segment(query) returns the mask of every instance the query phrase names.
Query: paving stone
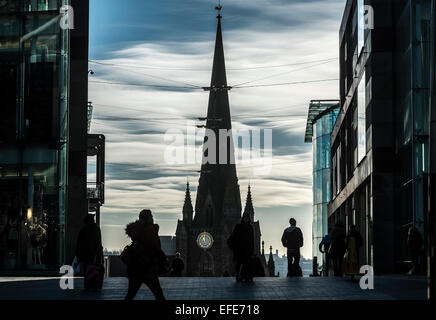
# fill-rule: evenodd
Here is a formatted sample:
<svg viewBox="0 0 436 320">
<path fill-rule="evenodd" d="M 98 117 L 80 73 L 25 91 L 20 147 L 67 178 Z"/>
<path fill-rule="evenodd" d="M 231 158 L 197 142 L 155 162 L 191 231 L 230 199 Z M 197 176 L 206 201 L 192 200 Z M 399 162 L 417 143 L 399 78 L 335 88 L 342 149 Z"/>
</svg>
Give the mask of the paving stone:
<svg viewBox="0 0 436 320">
<path fill-rule="evenodd" d="M 362 290 L 357 282 L 352 282 L 347 278 L 322 277 L 312 278 L 255 278 L 254 283 L 236 283 L 234 278 L 160 278 L 165 297 L 170 300 L 313 300 L 359 300 L 426 299 L 427 281 L 425 277 L 410 277 L 399 275 L 374 277 L 375 290 Z M 122 300 L 126 294 L 128 282 L 126 278 L 109 278 L 105 279 L 103 290 L 95 292 L 84 292 L 83 287 L 83 278 L 74 278 L 74 290 L 61 290 L 59 284 L 60 278 L 10 278 L 2 277 L 0 281 L 0 300 L 46 300 Z M 144 284 L 138 293 L 136 300 L 151 300 L 155 298 Z"/>
</svg>

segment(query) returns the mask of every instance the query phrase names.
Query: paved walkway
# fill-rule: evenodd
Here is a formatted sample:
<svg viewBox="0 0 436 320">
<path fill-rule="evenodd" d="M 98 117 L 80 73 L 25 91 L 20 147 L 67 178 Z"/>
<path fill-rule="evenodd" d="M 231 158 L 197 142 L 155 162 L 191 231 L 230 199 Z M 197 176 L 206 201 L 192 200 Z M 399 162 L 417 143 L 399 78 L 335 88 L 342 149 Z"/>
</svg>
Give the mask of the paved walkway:
<svg viewBox="0 0 436 320">
<path fill-rule="evenodd" d="M 375 277 L 374 284 L 375 290 L 362 290 L 356 282 L 352 282 L 347 278 L 320 277 L 316 278 L 256 278 L 254 283 L 236 283 L 233 278 L 161 278 L 161 283 L 166 298 L 170 300 L 307 300 L 311 299 L 322 300 L 361 300 L 426 299 L 426 277 L 390 276 L 382 277 Z M 0 300 L 87 300 L 122 300 L 126 292 L 127 284 L 127 278 L 106 278 L 102 292 L 83 292 L 83 279 L 75 278 L 75 290 L 61 290 L 59 284 L 59 278 L 8 278 L 2 277 L 0 281 Z M 153 299 L 152 295 L 144 284 L 138 293 L 136 299 Z"/>
</svg>

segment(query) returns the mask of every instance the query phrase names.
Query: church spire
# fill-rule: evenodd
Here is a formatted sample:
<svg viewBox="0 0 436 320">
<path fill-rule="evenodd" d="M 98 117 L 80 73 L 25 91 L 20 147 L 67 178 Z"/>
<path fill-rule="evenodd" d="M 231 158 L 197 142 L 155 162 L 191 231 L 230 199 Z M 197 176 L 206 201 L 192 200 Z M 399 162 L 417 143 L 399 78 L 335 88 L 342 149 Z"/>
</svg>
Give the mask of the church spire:
<svg viewBox="0 0 436 320">
<path fill-rule="evenodd" d="M 254 222 L 254 209 L 252 201 L 251 188 L 250 184 L 249 186 L 248 184 L 248 190 L 245 207 L 244 211 L 244 215 L 248 214 L 250 218 L 251 221 Z"/>
<path fill-rule="evenodd" d="M 192 221 L 193 215 L 193 208 L 191 198 L 190 190 L 189 185 L 189 181 L 188 181 L 186 186 L 185 197 L 183 208 L 183 220 L 189 223 Z"/>
<path fill-rule="evenodd" d="M 241 217 L 241 205 L 240 192 L 237 178 L 234 153 L 233 139 L 231 135 L 231 119 L 228 92 L 231 88 L 227 84 L 222 32 L 221 25 L 221 4 L 215 8 L 218 12 L 217 19 L 217 27 L 213 63 L 210 86 L 203 89 L 209 91 L 209 98 L 207 115 L 206 128 L 214 132 L 216 141 L 206 144 L 209 138 L 207 135 L 204 140 L 205 146 L 201 170 L 195 208 L 195 220 L 203 221 L 207 221 L 206 217 L 209 211 L 213 210 L 214 221 L 220 223 L 231 218 L 228 222 L 239 221 Z M 227 137 L 220 137 L 220 129 L 225 129 L 227 133 Z M 233 230 L 233 225 L 228 228 Z M 212 153 L 212 148 L 216 150 Z"/>
<path fill-rule="evenodd" d="M 273 258 L 272 247 L 273 246 L 270 246 L 270 250 L 268 262 L 268 269 L 270 277 L 274 277 L 275 275 L 275 263 Z"/>
<path fill-rule="evenodd" d="M 222 18 L 221 13 L 220 15 L 222 7 L 221 5 L 221 1 L 219 0 L 219 2 L 218 6 L 215 7 L 215 10 L 219 11 L 218 12 L 217 18 L 220 19 Z"/>
<path fill-rule="evenodd" d="M 224 53 L 221 23 L 222 18 L 221 11 L 222 6 L 220 5 L 214 9 L 218 10 L 217 20 L 218 18 L 214 55 L 212 74 L 210 87 L 203 88 L 206 90 L 210 90 L 207 120 L 206 127 L 210 129 L 231 129 L 230 107 L 229 106 L 228 91 L 232 88 L 227 86 L 227 82 L 226 73 Z"/>
</svg>

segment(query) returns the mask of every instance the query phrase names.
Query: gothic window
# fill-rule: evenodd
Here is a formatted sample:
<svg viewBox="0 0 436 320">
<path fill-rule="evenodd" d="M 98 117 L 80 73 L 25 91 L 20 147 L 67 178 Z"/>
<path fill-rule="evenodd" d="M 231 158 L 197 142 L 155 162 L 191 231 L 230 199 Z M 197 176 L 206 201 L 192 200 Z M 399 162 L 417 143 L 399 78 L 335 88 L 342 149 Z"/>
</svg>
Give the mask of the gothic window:
<svg viewBox="0 0 436 320">
<path fill-rule="evenodd" d="M 204 255 L 202 258 L 201 269 L 201 273 L 204 275 L 213 275 L 213 257 L 210 255 Z"/>
</svg>

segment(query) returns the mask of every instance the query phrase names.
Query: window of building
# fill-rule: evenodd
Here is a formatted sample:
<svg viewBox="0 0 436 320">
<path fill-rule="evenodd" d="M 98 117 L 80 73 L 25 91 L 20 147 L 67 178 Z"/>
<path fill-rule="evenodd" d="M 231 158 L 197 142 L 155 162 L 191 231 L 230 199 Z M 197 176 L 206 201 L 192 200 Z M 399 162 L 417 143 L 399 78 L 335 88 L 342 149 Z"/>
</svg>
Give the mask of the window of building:
<svg viewBox="0 0 436 320">
<path fill-rule="evenodd" d="M 364 4 L 364 0 L 358 0 L 357 3 L 357 13 L 358 17 L 357 22 L 358 26 L 358 30 L 357 34 L 358 38 L 358 48 L 357 55 L 360 56 L 362 49 L 364 46 L 365 38 L 364 40 L 365 32 L 364 34 L 365 28 L 365 20 L 364 13 L 365 15 Z"/>
<path fill-rule="evenodd" d="M 345 94 L 347 97 L 348 93 L 348 83 L 347 76 L 345 76 L 344 81 Z"/>
<path fill-rule="evenodd" d="M 337 194 L 337 186 L 336 188 L 337 182 L 337 172 L 336 174 L 337 166 L 336 153 L 335 153 L 332 158 L 332 200 Z"/>
<path fill-rule="evenodd" d="M 348 54 L 347 50 L 348 52 L 348 46 L 346 42 L 345 41 L 344 52 L 344 59 L 346 63 L 347 60 Z"/>
<path fill-rule="evenodd" d="M 338 145 L 336 152 L 336 161 L 337 159 L 336 170 L 337 175 L 336 180 L 336 188 L 337 186 L 336 194 L 340 194 L 339 193 L 341 189 L 341 144 Z"/>
<path fill-rule="evenodd" d="M 357 138 L 358 148 L 357 163 L 360 163 L 366 154 L 366 72 L 364 72 L 360 81 L 358 88 L 358 106 L 357 118 L 358 116 L 357 123 Z"/>
</svg>

